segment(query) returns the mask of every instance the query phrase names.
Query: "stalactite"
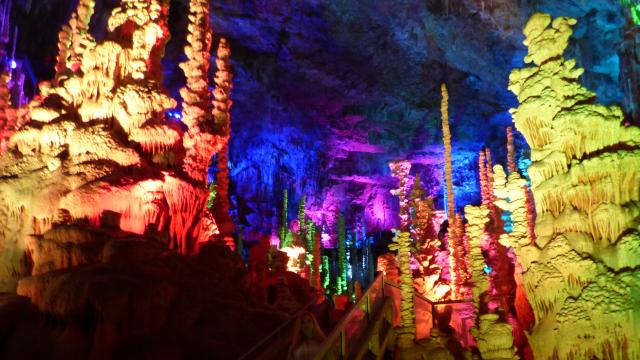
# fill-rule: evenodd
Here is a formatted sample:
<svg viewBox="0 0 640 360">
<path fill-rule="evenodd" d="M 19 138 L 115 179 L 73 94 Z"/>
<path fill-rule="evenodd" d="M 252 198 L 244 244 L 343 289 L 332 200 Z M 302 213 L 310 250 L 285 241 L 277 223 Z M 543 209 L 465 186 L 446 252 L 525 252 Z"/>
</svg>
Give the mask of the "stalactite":
<svg viewBox="0 0 640 360">
<path fill-rule="evenodd" d="M 506 128 L 507 140 L 507 152 L 508 168 L 509 174 L 510 174 L 517 171 L 517 168 L 515 160 L 515 152 L 513 136 L 512 127 L 510 126 Z"/>
<path fill-rule="evenodd" d="M 410 267 L 411 245 L 410 233 L 406 232 L 402 232 L 395 230 L 395 235 L 389 247 L 390 250 L 397 251 L 396 257 L 400 273 L 400 289 L 401 293 L 400 316 L 401 317 L 400 326 L 396 331 L 397 337 L 397 343 L 400 348 L 407 348 L 413 345 L 416 331 L 415 324 L 414 304 L 413 297 L 414 292 L 412 272 Z"/>
</svg>

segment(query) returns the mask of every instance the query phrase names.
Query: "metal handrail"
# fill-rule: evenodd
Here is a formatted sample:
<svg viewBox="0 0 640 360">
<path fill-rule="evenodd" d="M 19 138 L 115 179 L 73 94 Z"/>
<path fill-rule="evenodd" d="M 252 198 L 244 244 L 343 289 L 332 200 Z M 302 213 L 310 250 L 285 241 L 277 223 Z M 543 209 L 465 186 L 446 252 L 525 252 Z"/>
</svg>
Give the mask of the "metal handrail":
<svg viewBox="0 0 640 360">
<path fill-rule="evenodd" d="M 337 341 L 340 336 L 340 354 L 343 358 L 346 354 L 346 340 L 345 327 L 354 315 L 357 310 L 362 309 L 363 305 L 365 305 L 367 316 L 370 316 L 371 310 L 370 295 L 375 283 L 380 282 L 380 290 L 382 293 L 382 298 L 385 299 L 384 288 L 384 277 L 383 273 L 379 273 L 367 290 L 356 303 L 334 328 L 327 338 L 323 341 L 321 349 L 314 358 L 315 360 L 323 359 L 336 341 Z"/>
</svg>

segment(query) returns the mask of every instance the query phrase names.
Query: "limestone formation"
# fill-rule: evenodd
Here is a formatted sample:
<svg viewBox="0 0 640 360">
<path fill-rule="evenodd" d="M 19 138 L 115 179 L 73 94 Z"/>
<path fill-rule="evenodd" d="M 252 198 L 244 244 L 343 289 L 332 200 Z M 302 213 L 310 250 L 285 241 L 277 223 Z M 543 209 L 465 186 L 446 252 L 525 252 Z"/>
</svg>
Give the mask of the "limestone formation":
<svg viewBox="0 0 640 360">
<path fill-rule="evenodd" d="M 398 180 L 398 188 L 391 190 L 391 194 L 398 197 L 400 205 L 400 223 L 402 231 L 408 231 L 410 215 L 409 200 L 407 189 L 409 182 L 409 174 L 411 167 L 411 162 L 404 160 L 402 161 L 396 161 L 389 163 L 389 167 L 392 173 L 392 176 Z"/>
<path fill-rule="evenodd" d="M 485 260 L 482 251 L 482 245 L 484 241 L 485 231 L 485 227 L 489 219 L 488 217 L 489 211 L 484 205 L 479 207 L 467 205 L 465 208 L 465 216 L 468 222 L 466 228 L 466 233 L 468 238 L 469 248 L 469 257 L 471 280 L 473 284 L 472 291 L 472 296 L 474 303 L 474 313 L 476 317 L 479 316 L 480 300 L 483 294 L 489 292 L 489 281 L 488 276 L 485 272 Z"/>
<path fill-rule="evenodd" d="M 212 120 L 191 123 L 186 135 L 179 124 L 164 117 L 165 112 L 175 107 L 176 103 L 161 86 L 162 74 L 161 58 L 168 35 L 167 23 L 168 0 L 124 0 L 114 9 L 108 22 L 109 37 L 96 45 L 87 37 L 86 26 L 81 24 L 90 15 L 92 1 L 81 1 L 77 11 L 79 22 L 71 26 L 81 39 L 72 41 L 72 54 L 67 58 L 65 75 L 56 77 L 53 83 L 40 83 L 40 95 L 29 104 L 30 121 L 7 140 L 7 152 L 0 158 L 0 261 L 0 289 L 13 289 L 17 278 L 32 271 L 27 265 L 40 249 L 47 247 L 40 238 L 27 238 L 29 234 L 38 236 L 48 230 L 61 212 L 67 214 L 65 223 L 81 222 L 99 226 L 106 210 L 120 214 L 114 223 L 123 230 L 138 233 L 155 233 L 173 249 L 186 254 L 195 252 L 197 243 L 210 239 L 218 232 L 215 221 L 204 216 L 208 195 L 204 178 L 182 170 L 185 157 L 185 144 L 196 139 L 189 133 L 196 124 L 199 129 L 213 128 Z M 217 143 L 198 143 L 195 147 L 208 161 Z M 35 263 L 33 269 L 42 268 L 43 264 Z"/>
<path fill-rule="evenodd" d="M 623 114 L 619 107 L 594 104 L 595 95 L 580 85 L 578 79 L 584 70 L 575 67 L 575 60 L 565 60 L 562 55 L 567 46 L 575 20 L 563 17 L 552 19 L 549 15 L 537 13 L 529 21 L 524 30 L 529 51 L 525 61 L 529 66 L 512 71 L 509 89 L 516 94 L 520 104 L 512 113 L 515 124 L 531 147 L 532 166 L 528 169 L 536 208 L 535 243 L 527 241 L 526 233 L 510 237 L 515 249 L 522 266 L 524 284 L 536 318 L 536 324 L 529 338 L 536 359 L 561 358 L 638 358 L 640 346 L 640 176 L 640 128 L 623 125 Z"/>
<path fill-rule="evenodd" d="M 417 291 L 425 297 L 433 301 L 441 300 L 450 289 L 448 285 L 441 281 L 441 275 L 442 269 L 440 265 L 437 261 L 437 255 L 440 250 L 441 242 L 438 238 L 434 225 L 435 210 L 432 197 L 425 198 L 425 192 L 420 182 L 420 175 L 416 174 L 413 187 L 409 195 L 409 201 L 412 216 L 411 221 L 410 231 L 415 243 L 417 250 L 415 258 L 418 264 L 418 272 L 414 277 L 414 284 Z"/>
<path fill-rule="evenodd" d="M 389 245 L 389 249 L 393 251 L 397 251 L 396 259 L 398 263 L 401 296 L 400 313 L 400 327 L 396 329 L 397 337 L 397 343 L 400 348 L 405 348 L 413 346 L 416 331 L 414 301 L 413 302 L 414 291 L 412 273 L 410 267 L 411 244 L 410 233 L 406 232 L 401 232 L 396 230 L 392 244 Z"/>
</svg>

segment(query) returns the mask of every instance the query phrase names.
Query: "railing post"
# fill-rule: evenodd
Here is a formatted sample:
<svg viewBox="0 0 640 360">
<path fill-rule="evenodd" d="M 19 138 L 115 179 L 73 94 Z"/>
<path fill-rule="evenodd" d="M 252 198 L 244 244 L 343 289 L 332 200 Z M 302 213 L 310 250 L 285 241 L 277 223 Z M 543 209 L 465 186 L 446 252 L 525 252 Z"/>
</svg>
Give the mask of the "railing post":
<svg viewBox="0 0 640 360">
<path fill-rule="evenodd" d="M 343 329 L 340 334 L 341 340 L 340 339 L 341 345 L 341 353 L 342 359 L 346 359 L 346 334 L 344 330 L 345 329 Z"/>
</svg>

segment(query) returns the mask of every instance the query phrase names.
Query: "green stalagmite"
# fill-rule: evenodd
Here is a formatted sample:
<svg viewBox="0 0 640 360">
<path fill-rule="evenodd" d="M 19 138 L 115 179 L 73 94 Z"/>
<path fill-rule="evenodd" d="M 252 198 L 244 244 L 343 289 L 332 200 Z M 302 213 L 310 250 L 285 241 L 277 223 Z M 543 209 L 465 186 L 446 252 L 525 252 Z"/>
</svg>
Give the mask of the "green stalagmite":
<svg viewBox="0 0 640 360">
<path fill-rule="evenodd" d="M 289 232 L 288 227 L 288 191 L 285 189 L 283 193 L 283 202 L 281 216 L 282 216 L 281 221 L 281 227 L 279 231 L 280 243 L 280 248 L 289 247 L 293 245 L 290 240 Z"/>
<path fill-rule="evenodd" d="M 337 285 L 336 289 L 338 294 L 346 293 L 347 289 L 347 269 L 346 246 L 346 233 L 345 224 L 343 216 L 341 212 L 339 212 L 338 217 L 338 268 Z"/>
<path fill-rule="evenodd" d="M 306 222 L 305 205 L 306 197 L 303 195 L 301 198 L 298 209 L 298 220 L 299 228 L 298 235 L 300 243 L 303 244 L 305 243 L 306 234 L 305 225 L 306 227 Z M 307 253 L 311 252 L 309 248 L 306 249 Z"/>
<path fill-rule="evenodd" d="M 598 358 L 635 359 L 640 357 L 640 128 L 624 125 L 624 114 L 618 106 L 604 106 L 595 103 L 595 94 L 582 86 L 578 80 L 585 70 L 576 67 L 576 61 L 562 58 L 577 20 L 563 17 L 553 19 L 547 14 L 535 13 L 524 29 L 525 41 L 528 51 L 524 68 L 514 70 L 510 76 L 509 88 L 518 98 L 519 106 L 511 110 L 516 128 L 522 133 L 531 148 L 532 165 L 528 170 L 536 208 L 535 243 L 519 244 L 513 248 L 523 269 L 523 282 L 537 322 L 527 338 L 536 359 Z"/>
</svg>

